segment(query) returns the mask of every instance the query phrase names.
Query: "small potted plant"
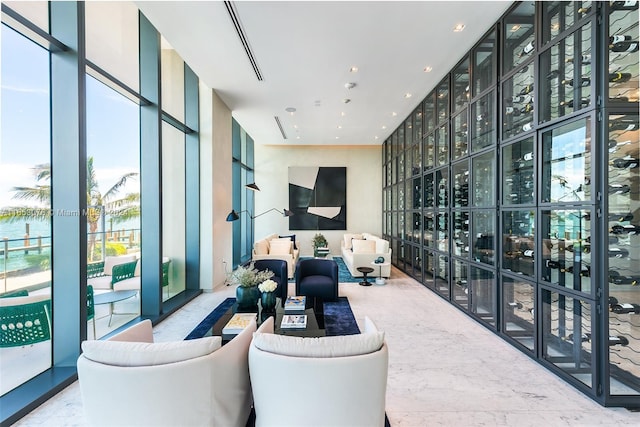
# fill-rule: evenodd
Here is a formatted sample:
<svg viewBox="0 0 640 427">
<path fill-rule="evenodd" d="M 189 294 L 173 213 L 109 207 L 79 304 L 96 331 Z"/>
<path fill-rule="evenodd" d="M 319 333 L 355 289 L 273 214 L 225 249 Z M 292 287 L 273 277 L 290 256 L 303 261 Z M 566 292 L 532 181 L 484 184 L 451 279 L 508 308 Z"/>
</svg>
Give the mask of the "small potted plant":
<svg viewBox="0 0 640 427">
<path fill-rule="evenodd" d="M 312 244 L 314 249 L 314 257 L 325 256 L 328 254 L 328 243 L 325 237 L 320 233 L 316 233 L 312 240 Z M 326 250 L 319 251 L 321 248 Z"/>
<path fill-rule="evenodd" d="M 236 298 L 239 308 L 248 308 L 255 307 L 260 296 L 258 285 L 263 282 L 270 279 L 274 273 L 268 270 L 264 270 L 260 271 L 255 268 L 253 262 L 246 266 L 240 266 L 231 274 L 232 282 L 238 285 L 236 289 Z"/>
<path fill-rule="evenodd" d="M 276 296 L 275 292 L 278 286 L 276 282 L 270 279 L 268 279 L 258 285 L 258 288 L 261 293 L 261 300 L 262 310 L 271 312 L 274 311 L 276 304 Z"/>
</svg>

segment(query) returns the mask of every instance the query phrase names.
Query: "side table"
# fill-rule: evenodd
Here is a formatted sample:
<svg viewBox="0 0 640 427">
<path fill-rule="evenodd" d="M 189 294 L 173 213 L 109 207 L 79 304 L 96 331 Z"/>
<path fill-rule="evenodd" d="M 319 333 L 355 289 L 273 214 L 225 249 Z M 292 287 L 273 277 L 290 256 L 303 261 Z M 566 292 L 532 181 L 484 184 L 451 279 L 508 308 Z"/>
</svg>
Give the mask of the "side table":
<svg viewBox="0 0 640 427">
<path fill-rule="evenodd" d="M 390 263 L 389 262 L 379 263 L 372 262 L 371 265 L 379 268 L 379 274 L 377 278 L 375 280 L 376 285 L 385 285 L 385 279 L 386 278 L 382 277 L 381 271 L 383 266 L 385 267 L 390 265 Z"/>
<path fill-rule="evenodd" d="M 368 274 L 373 272 L 374 270 L 373 268 L 367 267 L 359 267 L 358 266 L 357 271 L 363 273 L 364 277 L 363 276 L 363 281 L 359 282 L 359 285 L 364 286 L 370 286 L 373 284 L 367 280 L 367 276 Z"/>
</svg>

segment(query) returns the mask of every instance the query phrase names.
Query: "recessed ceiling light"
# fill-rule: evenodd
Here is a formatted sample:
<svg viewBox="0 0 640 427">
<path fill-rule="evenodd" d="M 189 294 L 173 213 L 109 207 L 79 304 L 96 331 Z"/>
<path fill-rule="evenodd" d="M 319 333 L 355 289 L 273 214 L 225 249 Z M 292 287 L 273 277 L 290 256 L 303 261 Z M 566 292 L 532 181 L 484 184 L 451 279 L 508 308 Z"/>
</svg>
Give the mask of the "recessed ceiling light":
<svg viewBox="0 0 640 427">
<path fill-rule="evenodd" d="M 341 112 L 341 116 L 344 116 L 342 117 L 346 116 L 346 114 L 343 110 L 343 112 Z"/>
<path fill-rule="evenodd" d="M 354 73 L 358 72 L 358 68 L 357 66 L 353 66 L 348 70 L 352 73 Z"/>
<path fill-rule="evenodd" d="M 298 126 L 294 124 L 294 126 L 293 124 L 294 129 L 298 129 Z"/>
<path fill-rule="evenodd" d="M 464 30 L 465 26 L 464 24 L 458 24 L 454 27 L 453 31 L 456 32 L 460 32 Z"/>
<path fill-rule="evenodd" d="M 338 124 L 337 129 L 342 129 L 342 127 L 343 126 L 339 125 Z"/>
<path fill-rule="evenodd" d="M 335 139 L 339 139 L 339 136 L 336 136 Z"/>
<path fill-rule="evenodd" d="M 375 137 L 374 135 L 374 139 L 376 139 L 376 140 L 380 138 L 376 135 Z"/>
<path fill-rule="evenodd" d="M 412 97 L 412 94 L 410 93 L 405 93 L 404 97 L 407 98 L 407 99 Z"/>
<path fill-rule="evenodd" d="M 344 86 L 347 89 L 351 89 L 355 87 L 356 85 L 356 83 L 352 82 L 347 82 L 349 83 L 345 83 Z"/>
<path fill-rule="evenodd" d="M 296 136 L 296 139 L 300 139 L 300 136 Z"/>
<path fill-rule="evenodd" d="M 432 71 L 434 69 L 430 66 L 426 66 L 423 71 L 428 73 Z"/>
<path fill-rule="evenodd" d="M 289 112 L 292 115 L 297 111 L 296 108 L 292 107 L 289 107 L 285 108 L 285 111 Z"/>
<path fill-rule="evenodd" d="M 351 99 L 345 98 L 344 100 L 343 98 L 343 103 L 344 103 L 346 104 L 351 102 Z"/>
<path fill-rule="evenodd" d="M 514 32 L 518 31 L 521 27 L 519 24 L 516 24 L 512 26 L 511 31 Z"/>
<path fill-rule="evenodd" d="M 384 126 L 383 124 L 382 129 L 386 129 L 387 128 L 385 124 Z"/>
<path fill-rule="evenodd" d="M 397 112 L 393 112 L 390 114 L 394 117 L 397 116 Z"/>
</svg>

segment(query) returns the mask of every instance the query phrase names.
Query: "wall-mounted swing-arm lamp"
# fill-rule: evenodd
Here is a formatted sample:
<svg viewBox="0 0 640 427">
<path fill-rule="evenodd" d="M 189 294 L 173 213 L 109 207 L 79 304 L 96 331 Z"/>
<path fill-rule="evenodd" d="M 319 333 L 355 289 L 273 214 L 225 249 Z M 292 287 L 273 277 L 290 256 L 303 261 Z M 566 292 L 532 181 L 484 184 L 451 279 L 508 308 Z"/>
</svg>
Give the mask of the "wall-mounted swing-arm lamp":
<svg viewBox="0 0 640 427">
<path fill-rule="evenodd" d="M 229 222 L 237 220 L 240 218 L 240 213 L 247 212 L 252 220 L 263 215 L 272 211 L 277 211 L 285 217 L 289 217 L 294 215 L 294 213 L 288 209 L 284 209 L 281 211 L 275 208 L 272 208 L 264 212 L 254 216 L 247 210 L 243 210 L 239 212 L 232 210 L 227 216 L 225 220 Z"/>
</svg>

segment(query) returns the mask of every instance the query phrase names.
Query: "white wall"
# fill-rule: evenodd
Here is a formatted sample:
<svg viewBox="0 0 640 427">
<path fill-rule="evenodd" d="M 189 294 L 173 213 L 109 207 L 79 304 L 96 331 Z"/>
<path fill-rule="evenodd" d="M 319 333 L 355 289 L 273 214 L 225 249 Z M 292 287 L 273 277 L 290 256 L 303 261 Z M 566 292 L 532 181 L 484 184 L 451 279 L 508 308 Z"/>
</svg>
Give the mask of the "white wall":
<svg viewBox="0 0 640 427">
<path fill-rule="evenodd" d="M 278 209 L 289 208 L 288 197 L 288 166 L 318 166 L 347 167 L 347 230 L 296 230 L 288 231 L 288 218 L 284 218 L 274 211 L 255 219 L 255 240 L 272 233 L 285 234 L 296 234 L 296 241 L 303 257 L 313 255 L 311 239 L 318 231 L 327 238 L 332 255 L 340 255 L 340 241 L 345 232 L 368 232 L 380 236 L 382 227 L 382 176 L 381 155 L 382 151 L 380 146 L 268 146 L 256 141 L 255 148 L 255 181 L 261 191 L 255 193 L 256 207 L 255 213 L 259 214 L 274 207 Z"/>
<path fill-rule="evenodd" d="M 227 261 L 227 268 L 231 270 L 232 250 L 232 228 L 231 223 L 226 222 L 226 215 L 232 210 L 232 194 L 231 190 L 232 176 L 231 168 L 232 162 L 231 119 L 231 112 L 214 91 L 200 83 L 201 114 L 200 119 L 200 136 L 201 144 L 200 148 L 201 204 L 201 251 L 200 288 L 206 291 L 225 284 L 225 273 L 223 260 Z"/>
</svg>

